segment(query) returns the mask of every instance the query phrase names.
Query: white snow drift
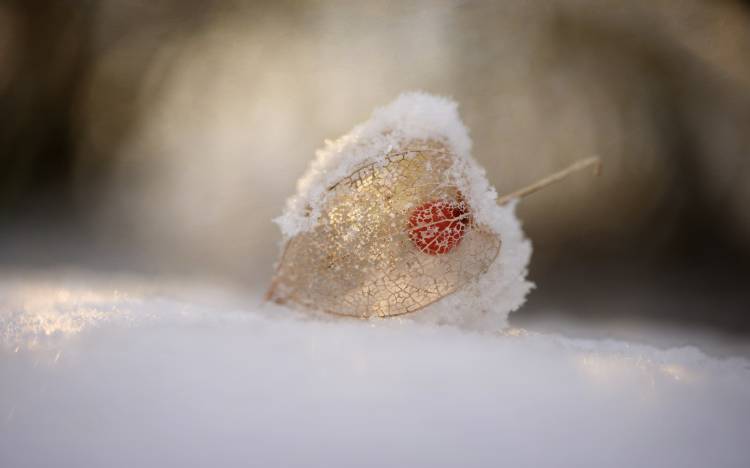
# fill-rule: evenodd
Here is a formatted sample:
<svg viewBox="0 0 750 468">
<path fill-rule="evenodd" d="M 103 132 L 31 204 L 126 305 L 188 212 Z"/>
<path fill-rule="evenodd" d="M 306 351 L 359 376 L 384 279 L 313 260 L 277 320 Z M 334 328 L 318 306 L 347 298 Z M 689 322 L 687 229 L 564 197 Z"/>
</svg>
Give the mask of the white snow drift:
<svg viewBox="0 0 750 468">
<path fill-rule="evenodd" d="M 258 296 L 240 297 L 216 290 L 181 289 L 159 282 L 120 278 L 105 281 L 83 276 L 48 278 L 28 275 L 4 278 L 0 289 L 0 467 L 78 466 L 260 466 L 381 467 L 498 466 L 747 467 L 750 461 L 746 435 L 750 432 L 750 368 L 744 359 L 715 360 L 692 348 L 662 350 L 623 342 L 577 340 L 514 331 L 477 333 L 405 319 L 362 321 L 351 319 L 323 321 L 273 306 L 261 307 Z"/>
</svg>

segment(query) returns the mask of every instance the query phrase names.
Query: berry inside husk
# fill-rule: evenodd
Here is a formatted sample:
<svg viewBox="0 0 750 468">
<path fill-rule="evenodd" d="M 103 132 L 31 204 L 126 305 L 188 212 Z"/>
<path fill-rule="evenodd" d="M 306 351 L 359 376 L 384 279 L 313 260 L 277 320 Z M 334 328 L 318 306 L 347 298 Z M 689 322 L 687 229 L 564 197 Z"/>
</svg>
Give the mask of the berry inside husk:
<svg viewBox="0 0 750 468">
<path fill-rule="evenodd" d="M 410 240 L 421 252 L 431 255 L 440 255 L 449 253 L 459 245 L 470 225 L 471 215 L 468 205 L 462 200 L 449 200 L 441 199 L 429 201 L 420 205 L 411 212 L 409 219 L 409 227 L 408 232 Z"/>
</svg>

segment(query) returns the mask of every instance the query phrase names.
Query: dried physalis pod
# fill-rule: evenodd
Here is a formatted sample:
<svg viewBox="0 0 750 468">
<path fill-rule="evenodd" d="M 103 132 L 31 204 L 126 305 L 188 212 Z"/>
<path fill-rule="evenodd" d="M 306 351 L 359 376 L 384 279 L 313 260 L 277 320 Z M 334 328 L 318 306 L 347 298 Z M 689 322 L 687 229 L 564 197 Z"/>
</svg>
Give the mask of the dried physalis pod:
<svg viewBox="0 0 750 468">
<path fill-rule="evenodd" d="M 497 194 L 488 183 L 482 170 L 471 156 L 469 134 L 461 122 L 454 101 L 421 93 L 406 93 L 387 106 L 374 111 L 372 118 L 335 142 L 328 142 L 299 184 L 297 194 L 290 199 L 283 215 L 277 220 L 285 237 L 281 257 L 267 297 L 277 302 L 340 315 L 364 318 L 398 316 L 426 308 L 451 313 L 485 315 L 495 312 L 503 321 L 510 311 L 520 306 L 532 285 L 524 279 L 531 250 L 514 212 L 514 204 L 497 203 Z M 523 196 L 527 192 L 516 192 L 509 197 Z"/>
<path fill-rule="evenodd" d="M 453 166 L 455 157 L 444 144 L 434 141 L 413 141 L 391 151 L 379 162 L 366 164 L 329 187 L 316 225 L 309 231 L 293 237 L 286 245 L 271 294 L 277 301 L 289 301 L 307 307 L 337 314 L 361 317 L 401 315 L 418 310 L 454 292 L 486 271 L 498 255 L 501 244 L 500 239 L 488 229 L 475 222 L 469 205 L 458 187 L 449 181 L 448 172 Z"/>
</svg>

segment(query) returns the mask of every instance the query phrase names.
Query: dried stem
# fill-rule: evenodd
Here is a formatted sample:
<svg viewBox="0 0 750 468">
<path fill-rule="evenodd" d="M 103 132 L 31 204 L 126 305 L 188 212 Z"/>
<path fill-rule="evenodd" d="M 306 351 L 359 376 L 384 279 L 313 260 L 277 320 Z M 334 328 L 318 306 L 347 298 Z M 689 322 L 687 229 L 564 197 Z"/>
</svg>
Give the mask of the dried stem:
<svg viewBox="0 0 750 468">
<path fill-rule="evenodd" d="M 562 180 L 574 173 L 593 166 L 595 175 L 599 175 L 601 171 L 601 160 L 597 156 L 580 160 L 566 168 L 558 172 L 543 178 L 525 187 L 508 194 L 502 196 L 497 199 L 498 205 L 504 205 L 512 200 L 524 197 L 540 190 L 554 183 Z"/>
</svg>

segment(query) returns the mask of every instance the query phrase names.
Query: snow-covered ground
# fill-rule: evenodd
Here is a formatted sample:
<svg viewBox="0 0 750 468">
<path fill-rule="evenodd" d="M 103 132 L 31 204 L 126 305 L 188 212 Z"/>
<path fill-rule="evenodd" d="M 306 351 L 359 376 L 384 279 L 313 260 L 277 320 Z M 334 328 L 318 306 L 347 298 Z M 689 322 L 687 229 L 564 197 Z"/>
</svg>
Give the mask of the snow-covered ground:
<svg viewBox="0 0 750 468">
<path fill-rule="evenodd" d="M 650 466 L 699 467 L 750 466 L 750 363 L 744 358 L 712 358 L 695 348 L 662 349 L 626 342 L 581 340 L 511 329 L 480 332 L 419 322 L 408 318 L 371 321 L 317 318 L 262 303 L 260 292 L 244 294 L 162 280 L 59 272 L 54 274 L 6 273 L 0 281 L 0 467 L 43 466 L 373 466 L 536 466 Z"/>
</svg>

